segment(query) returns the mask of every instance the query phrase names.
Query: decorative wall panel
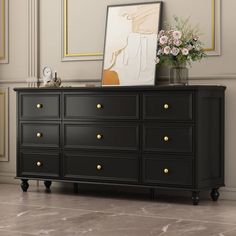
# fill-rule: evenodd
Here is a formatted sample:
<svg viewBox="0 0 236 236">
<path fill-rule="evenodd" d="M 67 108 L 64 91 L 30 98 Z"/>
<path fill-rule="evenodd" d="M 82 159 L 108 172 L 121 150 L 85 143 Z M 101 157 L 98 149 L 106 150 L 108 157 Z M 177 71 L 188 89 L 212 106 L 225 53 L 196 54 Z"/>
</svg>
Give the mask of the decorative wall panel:
<svg viewBox="0 0 236 236">
<path fill-rule="evenodd" d="M 106 6 L 112 4 L 119 4 L 119 1 L 100 1 L 94 8 L 94 0 L 62 0 L 62 28 L 63 33 L 62 38 L 62 61 L 79 60 L 102 60 L 103 44 L 104 38 L 100 36 L 105 34 L 104 29 L 106 27 L 101 24 L 97 24 L 97 22 L 105 22 Z M 176 1 L 166 0 L 164 3 L 164 17 L 169 23 L 173 17 L 173 15 L 185 18 L 190 17 L 190 22 L 194 25 L 199 25 L 202 40 L 205 45 L 205 50 L 208 55 L 220 55 L 220 22 L 221 0 L 201 0 L 197 1 L 191 0 L 180 0 Z M 95 32 L 101 32 L 98 34 Z"/>
<path fill-rule="evenodd" d="M 176 1 L 166 0 L 164 3 L 165 19 L 169 22 L 175 16 L 181 17 L 185 19 L 189 17 L 191 25 L 197 25 L 199 28 L 200 37 L 204 44 L 205 50 L 208 55 L 220 55 L 220 43 L 221 21 L 221 0 L 200 0 L 196 1 L 192 0 L 180 0 Z"/>
<path fill-rule="evenodd" d="M 8 63 L 8 0 L 0 0 L 0 63 Z"/>
<path fill-rule="evenodd" d="M 6 88 L 0 88 L 0 161 L 8 161 L 8 89 Z"/>
</svg>

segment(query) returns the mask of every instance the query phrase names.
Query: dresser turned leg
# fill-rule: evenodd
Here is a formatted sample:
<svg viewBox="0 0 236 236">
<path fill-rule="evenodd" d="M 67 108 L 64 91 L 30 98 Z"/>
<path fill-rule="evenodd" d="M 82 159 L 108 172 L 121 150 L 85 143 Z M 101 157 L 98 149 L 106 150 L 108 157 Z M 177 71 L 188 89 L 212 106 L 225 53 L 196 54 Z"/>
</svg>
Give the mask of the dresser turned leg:
<svg viewBox="0 0 236 236">
<path fill-rule="evenodd" d="M 213 201 L 217 201 L 220 195 L 218 191 L 218 188 L 214 188 L 214 190 L 213 188 L 210 194 L 211 197 Z"/>
<path fill-rule="evenodd" d="M 26 179 L 22 180 L 21 187 L 23 192 L 27 192 L 27 191 L 29 187 L 28 180 L 24 180 Z"/>
<path fill-rule="evenodd" d="M 155 188 L 150 188 L 150 198 L 151 200 L 155 200 Z"/>
<path fill-rule="evenodd" d="M 73 184 L 74 188 L 74 193 L 78 193 L 79 191 L 79 187 L 78 183 L 75 183 Z"/>
<path fill-rule="evenodd" d="M 198 205 L 200 197 L 199 199 L 199 191 L 193 191 L 192 194 L 192 201 L 193 205 Z"/>
<path fill-rule="evenodd" d="M 50 187 L 52 183 L 51 181 L 44 181 L 45 188 L 46 186 L 45 192 L 50 193 L 51 192 Z"/>
</svg>

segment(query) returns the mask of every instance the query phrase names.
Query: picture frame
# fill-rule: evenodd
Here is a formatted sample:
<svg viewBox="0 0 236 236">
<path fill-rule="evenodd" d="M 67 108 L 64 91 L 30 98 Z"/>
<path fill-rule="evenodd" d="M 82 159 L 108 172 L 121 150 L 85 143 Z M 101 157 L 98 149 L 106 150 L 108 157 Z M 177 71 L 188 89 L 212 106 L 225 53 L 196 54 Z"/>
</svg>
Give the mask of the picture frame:
<svg viewBox="0 0 236 236">
<path fill-rule="evenodd" d="M 102 72 L 102 86 L 131 86 L 154 85 L 155 83 L 156 65 L 157 39 L 161 24 L 162 5 L 162 1 L 154 1 L 156 2 L 135 3 L 131 4 L 113 5 L 107 6 L 107 12 L 104 51 L 104 54 Z"/>
</svg>

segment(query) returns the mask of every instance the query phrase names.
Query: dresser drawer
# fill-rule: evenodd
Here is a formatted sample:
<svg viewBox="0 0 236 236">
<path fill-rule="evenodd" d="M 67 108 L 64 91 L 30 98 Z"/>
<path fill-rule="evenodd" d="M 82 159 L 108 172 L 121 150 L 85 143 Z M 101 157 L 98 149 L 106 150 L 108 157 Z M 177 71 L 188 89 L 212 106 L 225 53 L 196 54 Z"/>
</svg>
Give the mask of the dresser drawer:
<svg viewBox="0 0 236 236">
<path fill-rule="evenodd" d="M 193 151 L 193 127 L 192 125 L 170 124 L 157 124 L 152 123 L 148 124 L 144 124 L 143 129 L 143 150 L 146 151 L 156 151 L 171 152 L 175 152 L 192 153 Z"/>
<path fill-rule="evenodd" d="M 167 157 L 162 157 L 162 159 L 159 159 L 155 156 L 144 156 L 143 163 L 143 182 L 145 183 L 152 184 L 175 185 L 192 186 L 193 184 L 193 169 L 192 160 L 190 157 L 186 159 L 184 159 L 181 157 L 175 156 L 175 158 L 171 159 Z"/>
<path fill-rule="evenodd" d="M 69 178 L 83 179 L 92 180 L 116 181 L 125 182 L 138 182 L 138 157 L 130 154 L 113 154 L 115 153 L 107 154 L 101 154 L 77 153 L 66 152 L 64 155 L 63 165 L 64 167 L 64 177 Z"/>
<path fill-rule="evenodd" d="M 60 124 L 32 123 L 21 123 L 20 126 L 20 135 L 21 133 L 20 139 L 20 143 L 21 147 L 45 147 L 49 148 L 50 147 L 55 148 L 59 148 L 60 144 Z"/>
<path fill-rule="evenodd" d="M 184 92 L 180 93 L 175 93 L 167 91 L 153 94 L 155 93 L 145 93 L 143 96 L 143 115 L 144 119 L 150 119 L 171 120 L 192 120 L 193 118 L 193 93 L 188 93 Z"/>
<path fill-rule="evenodd" d="M 94 124 L 86 123 L 79 123 L 75 124 L 64 124 L 64 148 L 76 148 L 99 149 L 104 149 L 125 150 L 138 150 L 139 142 L 139 127 L 137 124 L 105 123 L 92 123 Z"/>
<path fill-rule="evenodd" d="M 33 94 L 20 94 L 20 102 L 19 106 L 20 112 L 20 118 L 23 119 L 31 119 L 35 120 L 44 119 L 60 119 L 60 94 L 55 93 L 51 94 L 45 93 L 35 93 Z"/>
<path fill-rule="evenodd" d="M 67 119 L 89 119 L 87 118 L 96 119 L 138 119 L 139 115 L 139 98 L 137 94 L 124 94 L 126 93 L 121 94 L 117 93 L 109 94 L 91 94 L 87 95 L 79 94 L 73 94 L 64 94 L 64 118 Z"/>
<path fill-rule="evenodd" d="M 53 153 L 47 152 L 24 151 L 20 151 L 20 156 L 18 168 L 18 176 L 30 176 L 51 177 L 59 177 L 60 169 L 60 154 L 54 151 Z"/>
</svg>

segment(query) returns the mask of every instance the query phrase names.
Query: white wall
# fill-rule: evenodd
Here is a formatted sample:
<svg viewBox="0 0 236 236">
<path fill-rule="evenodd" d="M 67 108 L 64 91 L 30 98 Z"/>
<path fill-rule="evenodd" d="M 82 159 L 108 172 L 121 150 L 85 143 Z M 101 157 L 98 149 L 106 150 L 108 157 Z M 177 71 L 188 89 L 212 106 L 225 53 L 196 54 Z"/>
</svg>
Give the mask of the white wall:
<svg viewBox="0 0 236 236">
<path fill-rule="evenodd" d="M 221 28 L 222 32 L 221 37 L 221 56 L 210 57 L 199 63 L 195 63 L 190 70 L 190 74 L 191 78 L 190 83 L 195 84 L 222 84 L 227 86 L 226 94 L 225 157 L 225 170 L 226 188 L 222 189 L 223 197 L 236 199 L 236 157 L 235 159 L 236 147 L 235 143 L 236 137 L 236 113 L 235 109 L 236 105 L 236 59 L 235 61 L 236 49 L 235 45 L 236 39 L 236 23 L 234 22 L 235 16 L 236 0 L 222 0 Z M 32 0 L 10 0 L 9 13 L 10 17 L 9 26 L 9 64 L 5 65 L 0 64 L 0 87 L 9 87 L 9 162 L 0 162 L 0 181 L 5 182 L 14 182 L 16 158 L 16 108 L 14 87 L 27 86 L 25 81 L 28 76 L 28 59 L 27 55 L 28 47 L 28 20 L 27 16 L 28 12 L 27 6 L 27 2 Z M 83 83 L 100 79 L 101 69 L 102 64 L 101 61 L 83 61 L 61 62 L 61 46 L 62 35 L 61 28 L 62 18 L 61 0 L 40 0 L 40 14 L 39 28 L 40 32 L 39 41 L 39 67 L 41 72 L 44 65 L 50 65 L 53 69 L 58 71 L 64 82 L 69 85 L 80 85 L 79 81 Z M 106 12 L 105 5 L 118 3 L 137 2 L 136 0 L 108 0 L 104 1 L 93 1 L 93 7 Z M 98 30 L 94 32 L 97 38 L 104 39 L 105 13 L 103 18 L 96 22 Z M 167 0 L 163 8 L 170 6 L 175 0 Z M 79 25 L 79 21 L 74 27 L 86 27 L 86 24 Z M 103 4 L 105 7 L 96 7 L 96 4 Z M 93 44 L 93 39 L 89 38 L 87 42 Z M 82 5 L 85 0 L 80 0 Z M 187 4 L 191 0 L 185 0 Z M 185 9 L 182 5 L 178 7 Z M 143 3 L 145 0 L 138 0 Z M 88 12 L 83 13 L 88 15 Z"/>
</svg>

